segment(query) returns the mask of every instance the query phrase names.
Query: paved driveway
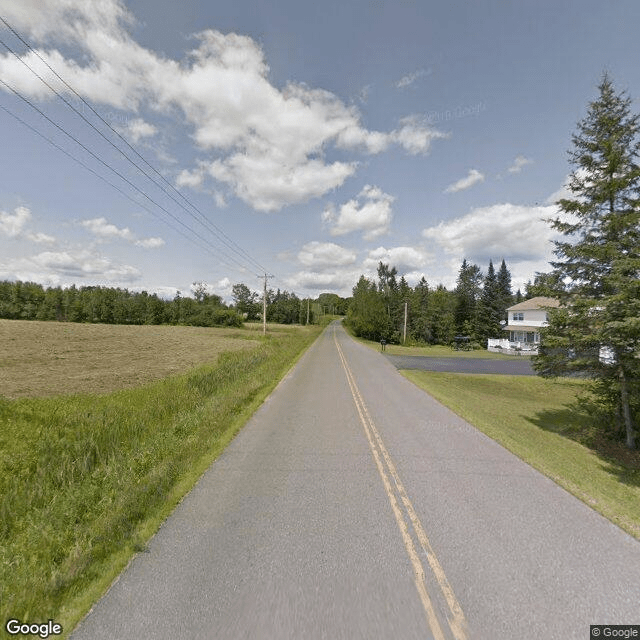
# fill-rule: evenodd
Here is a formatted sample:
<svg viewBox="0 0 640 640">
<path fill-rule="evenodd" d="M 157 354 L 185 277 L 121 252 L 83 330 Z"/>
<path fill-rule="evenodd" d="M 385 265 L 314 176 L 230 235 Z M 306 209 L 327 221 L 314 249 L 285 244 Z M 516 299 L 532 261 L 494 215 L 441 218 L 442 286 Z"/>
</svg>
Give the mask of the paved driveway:
<svg viewBox="0 0 640 640">
<path fill-rule="evenodd" d="M 400 356 L 386 355 L 387 359 L 398 369 L 415 369 L 429 371 L 464 373 L 475 373 L 515 375 L 535 375 L 529 358 L 515 357 L 511 360 L 472 358 L 438 358 L 423 356 Z"/>
</svg>

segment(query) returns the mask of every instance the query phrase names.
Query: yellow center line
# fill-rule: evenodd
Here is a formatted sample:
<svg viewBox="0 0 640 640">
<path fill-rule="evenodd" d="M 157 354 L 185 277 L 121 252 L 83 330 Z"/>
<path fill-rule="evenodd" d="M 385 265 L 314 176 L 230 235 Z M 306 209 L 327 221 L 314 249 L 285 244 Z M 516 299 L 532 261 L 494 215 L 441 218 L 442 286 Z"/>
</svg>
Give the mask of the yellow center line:
<svg viewBox="0 0 640 640">
<path fill-rule="evenodd" d="M 427 617 L 427 621 L 436 640 L 445 639 L 426 587 L 424 569 L 414 545 L 406 522 L 399 505 L 389 477 L 391 475 L 400 499 L 406 510 L 418 540 L 426 555 L 430 566 L 449 608 L 451 615 L 447 616 L 450 629 L 456 640 L 467 640 L 466 620 L 463 612 L 430 543 L 423 527 L 409 498 L 395 466 L 369 413 L 334 331 L 334 339 L 356 407 L 386 492 L 390 502 L 408 554 L 413 567 L 415 583 Z"/>
</svg>

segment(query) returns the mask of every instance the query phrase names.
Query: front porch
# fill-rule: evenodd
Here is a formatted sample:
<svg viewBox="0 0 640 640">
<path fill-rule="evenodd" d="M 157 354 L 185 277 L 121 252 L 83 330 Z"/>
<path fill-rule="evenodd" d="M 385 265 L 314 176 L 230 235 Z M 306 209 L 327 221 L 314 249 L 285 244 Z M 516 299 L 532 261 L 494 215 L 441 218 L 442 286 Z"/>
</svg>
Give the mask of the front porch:
<svg viewBox="0 0 640 640">
<path fill-rule="evenodd" d="M 488 339 L 488 350 L 513 355 L 533 355 L 537 354 L 540 343 L 540 326 L 525 326 L 517 324 L 504 327 L 504 331 L 508 333 L 509 337 L 500 339 Z"/>
</svg>

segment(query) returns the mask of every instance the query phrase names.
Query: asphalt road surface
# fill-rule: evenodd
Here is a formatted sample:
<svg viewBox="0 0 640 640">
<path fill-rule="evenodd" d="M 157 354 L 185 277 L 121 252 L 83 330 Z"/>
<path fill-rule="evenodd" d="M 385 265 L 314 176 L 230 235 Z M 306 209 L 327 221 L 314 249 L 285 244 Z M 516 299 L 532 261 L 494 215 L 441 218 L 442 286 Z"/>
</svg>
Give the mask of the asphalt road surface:
<svg viewBox="0 0 640 640">
<path fill-rule="evenodd" d="M 443 407 L 400 375 L 385 357 L 351 340 L 336 322 L 323 333 L 151 540 L 147 553 L 140 553 L 77 629 L 73 640 L 218 639 L 429 639 L 589 639 L 589 624 L 640 624 L 640 543 Z"/>
<path fill-rule="evenodd" d="M 466 358 L 462 357 L 440 358 L 421 356 L 397 356 L 384 354 L 397 369 L 415 369 L 429 371 L 465 373 L 477 373 L 519 375 L 535 375 L 530 359 L 525 357 L 513 357 L 508 360 L 483 358 Z"/>
</svg>

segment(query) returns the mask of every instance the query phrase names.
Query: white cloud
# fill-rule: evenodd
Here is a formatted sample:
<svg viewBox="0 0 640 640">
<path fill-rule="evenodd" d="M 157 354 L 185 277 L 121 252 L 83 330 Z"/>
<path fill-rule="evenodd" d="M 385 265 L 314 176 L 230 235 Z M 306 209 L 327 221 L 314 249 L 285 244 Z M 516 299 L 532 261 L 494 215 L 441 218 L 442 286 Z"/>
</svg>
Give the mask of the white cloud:
<svg viewBox="0 0 640 640">
<path fill-rule="evenodd" d="M 355 163 L 334 162 L 331 166 L 314 159 L 298 162 L 292 162 L 274 157 L 273 153 L 267 152 L 262 155 L 255 153 L 251 155 L 238 153 L 224 160 L 217 160 L 212 163 L 209 170 L 210 174 L 218 180 L 231 186 L 237 196 L 257 210 L 264 211 L 277 211 L 284 206 L 304 202 L 313 197 L 318 197 L 339 186 L 355 172 Z"/>
<path fill-rule="evenodd" d="M 532 160 L 525 157 L 526 156 L 518 155 L 515 159 L 513 165 L 508 168 L 507 171 L 512 174 L 516 174 L 521 172 L 523 167 L 533 162 Z"/>
<path fill-rule="evenodd" d="M 525 206 L 506 203 L 474 209 L 467 215 L 423 230 L 422 235 L 432 240 L 448 254 L 458 256 L 460 260 L 464 257 L 483 263 L 491 259 L 504 258 L 508 261 L 538 260 L 543 259 L 548 260 L 551 256 L 552 247 L 549 241 L 557 235 L 544 220 L 558 214 L 555 206 Z"/>
<path fill-rule="evenodd" d="M 176 179 L 177 186 L 181 187 L 185 186 L 193 188 L 200 187 L 204 180 L 204 173 L 202 169 L 197 169 L 190 171 L 186 169 L 181 170 Z"/>
<path fill-rule="evenodd" d="M 361 89 L 358 94 L 358 99 L 361 103 L 366 104 L 369 98 L 372 86 L 373 85 L 369 84 L 361 88 Z"/>
<path fill-rule="evenodd" d="M 15 209 L 14 210 L 13 214 L 2 211 L 0 211 L 0 232 L 11 238 L 14 238 L 20 236 L 31 219 L 31 213 L 28 208 L 20 206 Z"/>
<path fill-rule="evenodd" d="M 19 206 L 14 210 L 13 214 L 2 211 L 0 211 L 0 233 L 12 238 L 25 238 L 33 242 L 40 244 L 53 244 L 57 240 L 52 236 L 41 232 L 33 233 L 26 230 L 32 218 L 32 214 L 27 207 Z"/>
<path fill-rule="evenodd" d="M 76 0 L 22 0 L 18 2 L 2 2 L 2 13 L 17 29 L 29 32 L 30 36 L 38 41 L 49 39 L 63 43 L 71 39 L 75 42 L 85 38 L 90 32 L 118 33 L 125 25 L 133 23 L 133 18 L 121 1 L 85 0 L 81 3 Z"/>
<path fill-rule="evenodd" d="M 482 173 L 475 169 L 471 169 L 466 177 L 460 179 L 446 188 L 444 192 L 447 193 L 454 193 L 468 189 L 477 184 L 483 182 L 485 177 Z"/>
<path fill-rule="evenodd" d="M 140 118 L 135 118 L 135 119 L 128 121 L 126 127 L 123 127 L 119 130 L 136 144 L 143 138 L 155 136 L 158 131 L 156 127 Z"/>
<path fill-rule="evenodd" d="M 248 36 L 207 30 L 195 35 L 197 46 L 184 61 L 163 57 L 135 42 L 128 30 L 134 19 L 121 2 L 114 0 L 29 0 L 7 6 L 6 17 L 44 46 L 59 42 L 79 50 L 76 59 L 67 58 L 55 48 L 40 51 L 64 78 L 91 102 L 137 113 L 142 107 L 164 114 L 181 113 L 198 147 L 206 154 L 199 169 L 179 172 L 178 185 L 200 187 L 206 176 L 225 184 L 234 194 L 258 210 L 271 211 L 320 196 L 342 185 L 358 168 L 356 160 L 326 161 L 323 153 L 332 146 L 352 152 L 379 153 L 396 143 L 410 153 L 427 153 L 433 140 L 444 136 L 416 115 L 403 119 L 398 128 L 390 132 L 369 131 L 362 125 L 360 112 L 330 92 L 292 83 L 283 88 L 274 87 L 268 79 L 269 70 L 261 46 Z M 50 97 L 45 87 L 14 57 L 0 54 L 0 76 L 33 98 Z M 134 142 L 156 132 L 154 126 L 137 117 L 126 128 Z M 43 65 L 30 52 L 23 59 L 38 68 Z"/>
<path fill-rule="evenodd" d="M 385 193 L 378 187 L 366 185 L 356 198 L 352 199 L 340 206 L 337 212 L 331 206 L 325 210 L 322 216 L 323 220 L 330 225 L 330 235 L 343 235 L 355 231 L 363 231 L 365 240 L 373 239 L 388 232 L 392 218 L 392 205 L 394 197 Z"/>
<path fill-rule="evenodd" d="M 368 252 L 368 256 L 363 263 L 364 267 L 369 270 L 375 271 L 380 262 L 396 267 L 400 274 L 423 267 L 433 259 L 433 255 L 423 249 L 406 246 L 402 246 L 390 248 L 386 248 L 381 246 Z"/>
<path fill-rule="evenodd" d="M 126 283 L 138 280 L 141 274 L 138 269 L 129 265 L 116 263 L 106 257 L 97 255 L 86 249 L 55 252 L 47 251 L 28 257 L 14 259 L 0 265 L 0 277 L 34 281 L 53 284 L 59 284 L 63 278 L 70 278 L 75 281 Z"/>
<path fill-rule="evenodd" d="M 198 286 L 203 285 L 207 294 L 210 295 L 217 295 L 230 302 L 232 295 L 232 282 L 228 277 L 224 277 L 213 284 L 204 281 L 200 282 L 194 282 L 189 286 L 190 294 L 194 294 Z"/>
<path fill-rule="evenodd" d="M 81 222 L 81 225 L 89 230 L 94 235 L 101 238 L 111 238 L 118 237 L 133 242 L 135 239 L 131 231 L 127 227 L 120 229 L 112 224 L 108 223 L 104 217 L 100 217 L 93 219 L 85 220 Z"/>
<path fill-rule="evenodd" d="M 128 227 L 120 228 L 110 223 L 103 217 L 81 221 L 80 225 L 91 231 L 89 232 L 101 239 L 105 239 L 120 238 L 137 246 L 145 248 L 156 248 L 164 245 L 165 241 L 161 238 L 157 237 L 152 237 L 144 239 L 137 239 Z"/>
<path fill-rule="evenodd" d="M 425 118 L 415 114 L 401 119 L 399 129 L 393 131 L 391 135 L 394 141 L 401 145 L 406 151 L 414 155 L 421 153 L 425 154 L 429 151 L 432 141 L 438 139 L 445 139 L 449 137 L 449 134 L 437 130 L 429 126 Z"/>
<path fill-rule="evenodd" d="M 342 296 L 347 297 L 351 295 L 352 289 L 358 279 L 361 271 L 352 269 L 338 269 L 327 271 L 316 271 L 304 270 L 296 273 L 286 279 L 286 284 L 294 290 L 298 290 L 305 289 L 319 292 L 324 291 L 330 291 Z"/>
<path fill-rule="evenodd" d="M 406 88 L 412 85 L 420 78 L 430 74 L 430 70 L 428 71 L 424 69 L 419 69 L 416 71 L 408 74 L 404 76 L 396 83 L 396 87 L 400 89 Z"/>
<path fill-rule="evenodd" d="M 313 241 L 304 245 L 298 255 L 298 261 L 306 267 L 311 267 L 318 269 L 350 265 L 356 261 L 356 252 L 333 243 L 326 243 Z"/>
<path fill-rule="evenodd" d="M 43 244 L 53 244 L 57 241 L 54 237 L 44 233 L 39 232 L 37 233 L 28 233 L 26 236 L 28 239 L 36 243 Z"/>
<path fill-rule="evenodd" d="M 135 245 L 144 248 L 157 248 L 165 245 L 165 241 L 159 237 L 152 237 L 144 239 L 135 241 Z"/>
</svg>

